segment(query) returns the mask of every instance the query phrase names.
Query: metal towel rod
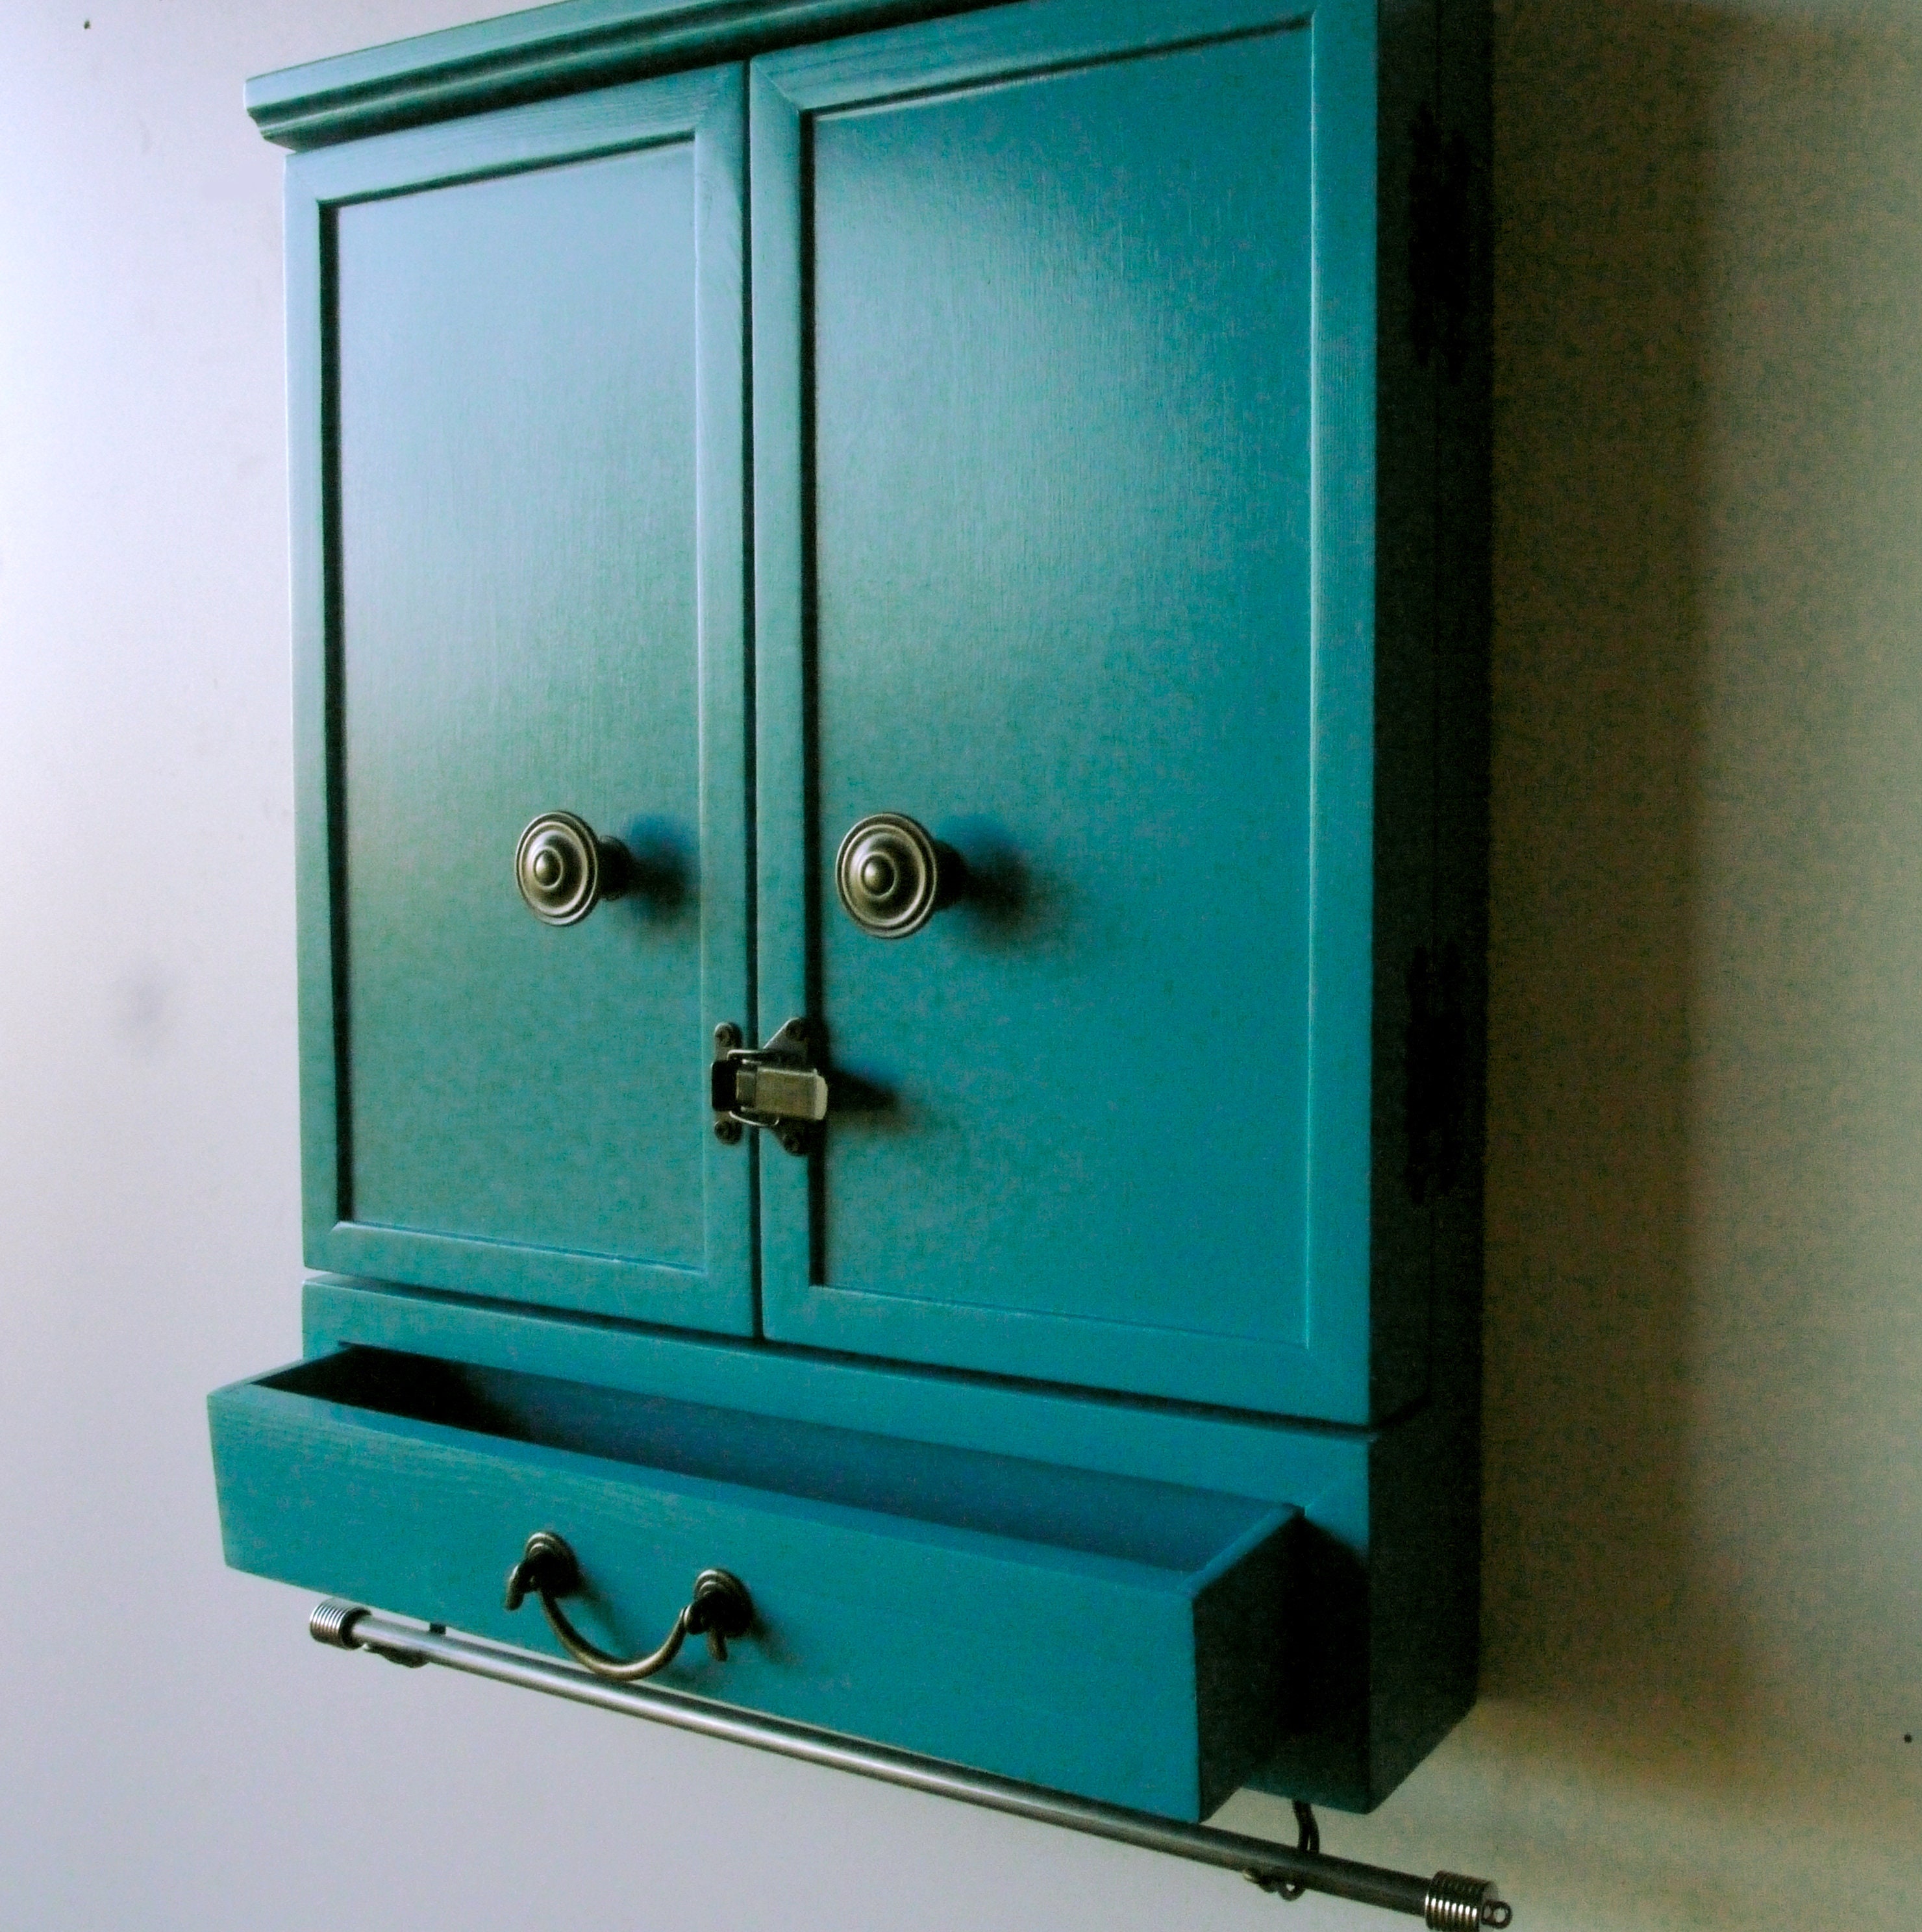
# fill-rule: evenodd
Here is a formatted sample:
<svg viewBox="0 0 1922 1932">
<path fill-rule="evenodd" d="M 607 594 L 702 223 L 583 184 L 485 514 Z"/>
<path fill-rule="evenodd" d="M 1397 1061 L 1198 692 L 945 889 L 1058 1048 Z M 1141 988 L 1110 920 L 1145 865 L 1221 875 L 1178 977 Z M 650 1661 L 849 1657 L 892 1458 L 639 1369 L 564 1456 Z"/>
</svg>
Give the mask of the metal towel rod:
<svg viewBox="0 0 1922 1932">
<path fill-rule="evenodd" d="M 620 1684 L 599 1679 L 581 1670 L 476 1639 L 404 1623 L 338 1599 L 324 1599 L 314 1610 L 308 1627 L 315 1640 L 343 1649 L 365 1649 L 410 1667 L 430 1663 L 997 1811 L 1233 1870 L 1272 1892 L 1302 1888 L 1419 1918 L 1437 1932 L 1473 1932 L 1473 1928 L 1509 1926 L 1512 1914 L 1491 1882 L 1442 1872 L 1429 1879 L 1089 1801 L 868 1744 L 649 1684 Z"/>
</svg>

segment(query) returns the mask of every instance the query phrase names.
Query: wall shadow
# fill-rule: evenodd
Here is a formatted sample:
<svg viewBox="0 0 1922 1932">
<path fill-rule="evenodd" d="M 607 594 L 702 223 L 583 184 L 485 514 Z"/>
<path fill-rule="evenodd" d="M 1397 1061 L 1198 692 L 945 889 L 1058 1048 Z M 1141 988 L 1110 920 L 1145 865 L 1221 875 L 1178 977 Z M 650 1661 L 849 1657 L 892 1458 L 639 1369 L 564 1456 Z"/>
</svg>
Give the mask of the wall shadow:
<svg viewBox="0 0 1922 1932">
<path fill-rule="evenodd" d="M 1612 1700 L 1678 1667 L 1719 1702 L 1737 1696 L 1740 1664 L 1707 1628 L 1683 1634 L 1689 1530 L 1684 1466 L 1690 1311 L 1687 1230 L 1690 956 L 1703 672 L 1696 555 L 1704 394 L 1703 257 L 1711 184 L 1703 121 L 1724 22 L 1693 9 L 1584 4 L 1515 7 L 1497 21 L 1491 964 L 1485 1311 L 1484 1691 Z"/>
<path fill-rule="evenodd" d="M 1850 1254 L 1807 1233 L 1846 1222 L 1850 1180 L 1833 1153 L 1860 1069 L 1824 1033 L 1851 978 L 1846 927 L 1890 826 L 1844 822 L 1866 704 L 1917 706 L 1917 680 L 1881 664 L 1917 607 L 1892 576 L 1915 542 L 1869 505 L 1902 452 L 1860 460 L 1896 376 L 1877 367 L 1901 351 L 1887 250 L 1922 261 L 1922 217 L 1904 197 L 1922 173 L 1922 44 L 1914 34 L 1669 4 L 1539 0 L 1497 13 L 1492 866 L 1485 1316 L 1484 1693 L 1621 1732 L 1633 1724 L 1695 1784 L 1773 1777 L 1745 1760 L 1746 1740 L 1819 1718 L 1823 1691 L 1797 1689 L 1782 1648 L 1803 1632 L 1818 1671 L 1892 1602 L 1896 1575 L 1856 1567 L 1857 1611 L 1799 1570 L 1796 1534 L 1818 1542 L 1824 1407 L 1851 1401 L 1840 1364 L 1794 1358 L 1809 1307 L 1849 1293 Z M 1864 620 L 1863 572 L 1880 572 L 1887 636 Z M 1922 894 L 1884 858 L 1882 883 L 1912 916 Z"/>
</svg>

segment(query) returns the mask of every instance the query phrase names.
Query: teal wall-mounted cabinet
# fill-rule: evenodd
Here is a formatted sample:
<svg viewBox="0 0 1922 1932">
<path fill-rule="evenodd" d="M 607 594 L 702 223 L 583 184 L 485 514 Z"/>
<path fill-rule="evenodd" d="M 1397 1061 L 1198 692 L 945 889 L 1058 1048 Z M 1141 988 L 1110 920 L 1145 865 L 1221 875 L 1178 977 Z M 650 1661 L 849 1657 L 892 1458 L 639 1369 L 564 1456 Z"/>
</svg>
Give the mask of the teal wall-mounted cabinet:
<svg viewBox="0 0 1922 1932">
<path fill-rule="evenodd" d="M 253 82 L 250 110 L 287 146 L 306 1257 L 306 1360 L 212 1399 L 224 1534 L 239 1565 L 510 1640 L 546 1640 L 491 1593 L 535 1528 L 575 1541 L 601 1642 L 643 1648 L 701 1563 L 737 1570 L 759 1615 L 729 1665 L 677 1664 L 684 1688 L 1143 1808 L 1199 1816 L 1242 1782 L 1356 1808 L 1376 1802 L 1467 1707 L 1475 1662 L 1485 532 L 1485 21 L 1473 10 L 1212 0 L 935 7 L 787 0 L 761 8 L 577 1 Z M 895 890 L 925 849 L 934 914 L 908 936 L 877 937 L 854 914 Z M 857 880 L 842 841 L 877 813 L 925 828 Z M 1001 1624 L 971 1673 L 929 1666 L 1011 1589 L 1030 1610 Z M 724 1058 L 793 1021 L 806 1037 L 773 1073 Z M 860 1640 L 863 1604 L 887 1604 L 888 1641 Z"/>
</svg>

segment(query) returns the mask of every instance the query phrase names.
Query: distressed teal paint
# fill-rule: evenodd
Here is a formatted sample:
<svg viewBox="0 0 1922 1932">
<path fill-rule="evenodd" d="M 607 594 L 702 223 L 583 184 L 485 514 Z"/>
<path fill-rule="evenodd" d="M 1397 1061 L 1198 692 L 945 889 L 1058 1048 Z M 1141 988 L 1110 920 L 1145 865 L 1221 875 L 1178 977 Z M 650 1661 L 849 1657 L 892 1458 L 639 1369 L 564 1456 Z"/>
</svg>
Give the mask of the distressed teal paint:
<svg viewBox="0 0 1922 1932">
<path fill-rule="evenodd" d="M 1302 1512 L 1290 1639 L 1292 1720 L 1269 1760 L 1248 1774 L 1251 1784 L 1350 1810 L 1368 1810 L 1404 1776 L 1470 1701 L 1474 1670 L 1475 1570 L 1460 1558 L 1474 1523 L 1473 1485 L 1463 1481 L 1461 1432 L 1473 1420 L 1461 1404 L 1436 1404 L 1388 1432 L 1309 1426 L 1167 1405 L 1133 1404 L 712 1337 L 623 1328 L 544 1311 L 323 1279 L 307 1284 L 305 1345 L 311 1357 L 353 1346 L 432 1356 L 463 1366 L 512 1370 L 806 1424 L 855 1426 L 877 1434 L 1241 1496 Z M 1407 1556 L 1374 1534 L 1377 1516 L 1396 1524 Z"/>
<path fill-rule="evenodd" d="M 499 1577 L 536 1515 L 592 1544 L 587 1623 L 611 1642 L 655 1641 L 719 1526 L 754 1554 L 801 1649 L 755 1653 L 718 1694 L 1041 1781 L 1193 1816 L 1239 1781 L 1358 1810 L 1376 1804 L 1468 1705 L 1474 1682 L 1486 418 L 1485 244 L 1470 230 L 1464 358 L 1419 352 L 1413 172 L 1426 112 L 1485 145 L 1485 22 L 1462 10 L 1210 0 L 969 7 L 866 0 L 575 0 L 252 83 L 263 130 L 296 148 L 288 194 L 307 1247 L 307 1364 L 213 1399 L 224 1526 L 235 1563 L 526 1643 L 545 1627 L 498 1611 Z M 699 1075 L 718 1022 L 761 1036 L 803 1012 L 823 1027 L 839 1084 L 819 1156 L 713 1139 Z M 990 891 L 899 946 L 859 938 L 835 906 L 829 867 L 847 819 L 908 809 L 966 853 Z M 512 897 L 512 834 L 560 805 L 682 866 L 682 890 L 550 932 Z M 1449 1192 L 1410 1182 L 1411 969 L 1450 948 L 1460 967 L 1465 1166 Z M 1136 1563 L 1166 1515 L 1141 1486 L 1222 1498 L 1248 1535 Z M 1004 1648 L 974 1634 L 1013 1576 L 1036 1630 L 1068 1614 L 1075 1637 Z M 848 1650 L 863 1577 L 890 1598 L 901 1636 Z M 977 1698 L 925 1696 L 931 1652 L 979 1664 Z"/>
<path fill-rule="evenodd" d="M 320 1276 L 305 1286 L 305 1351 L 311 1356 L 352 1346 L 541 1374 L 822 1424 L 843 1423 L 875 1432 L 1299 1504 L 1313 1514 L 1323 1493 L 1347 1484 L 1362 1488 L 1372 1431 L 1292 1425 L 1268 1418 L 1155 1404 L 1122 1403 L 1062 1390 L 1053 1390 L 686 1332 L 618 1326 L 549 1310 Z M 1356 1553 L 1366 1550 L 1365 1515 L 1339 1529 Z"/>
<path fill-rule="evenodd" d="M 344 834 L 350 1216 L 374 1227 L 423 1228 L 517 1246 L 638 1256 L 687 1270 L 702 1262 L 701 1140 L 689 1115 L 701 1083 L 698 676 L 695 628 L 693 163 L 688 142 L 347 206 L 335 214 L 343 590 L 338 787 Z M 530 920 L 501 861 L 524 824 L 548 805 L 566 805 L 643 852 L 659 880 L 566 931 Z"/>
<path fill-rule="evenodd" d="M 815 1180 L 778 1162 L 763 1179 L 767 1332 L 820 1346 L 1347 1420 L 1369 1414 L 1370 656 L 1369 224 L 1330 221 L 1327 181 L 1354 201 L 1373 125 L 1341 29 L 1244 0 L 1143 10 L 1060 1 L 765 58 L 753 65 L 761 988 L 767 1012 L 815 1008 L 866 1102 L 831 1128 Z M 857 817 L 884 808 L 921 816 L 965 854 L 983 890 L 912 941 L 875 943 L 840 915 L 830 880 L 836 844 Z"/>
<path fill-rule="evenodd" d="M 497 1371 L 461 1370 L 352 1351 L 217 1394 L 210 1405 L 230 1561 L 505 1641 L 553 1648 L 533 1610 L 505 1611 L 498 1582 L 533 1528 L 557 1528 L 580 1556 L 586 1586 L 574 1610 L 590 1639 L 625 1653 L 650 1648 L 672 1622 L 698 1570 L 718 1564 L 741 1576 L 755 1598 L 755 1625 L 721 1664 L 691 1646 L 668 1677 L 681 1688 L 1041 1784 L 1179 1816 L 1203 1816 L 1233 1790 L 1272 1742 L 1282 1706 L 1271 1636 L 1286 1610 L 1289 1511 L 1209 1493 L 788 1422 L 776 1429 L 731 1412 Z"/>
<path fill-rule="evenodd" d="M 264 136 L 295 150 L 611 84 L 830 34 L 962 12 L 979 0 L 565 0 L 562 2 L 257 76 L 246 83 L 245 104 Z"/>
<path fill-rule="evenodd" d="M 726 70 L 329 151 L 290 167 L 298 728 L 301 742 L 304 1138 L 309 1263 L 743 1333 L 752 1326 L 746 1162 L 709 1134 L 704 1074 L 711 1027 L 743 1011 L 746 970 L 740 82 Z M 551 808 L 578 809 L 642 861 L 642 888 L 566 931 L 541 927 L 518 902 L 511 864 L 520 826 Z"/>
</svg>

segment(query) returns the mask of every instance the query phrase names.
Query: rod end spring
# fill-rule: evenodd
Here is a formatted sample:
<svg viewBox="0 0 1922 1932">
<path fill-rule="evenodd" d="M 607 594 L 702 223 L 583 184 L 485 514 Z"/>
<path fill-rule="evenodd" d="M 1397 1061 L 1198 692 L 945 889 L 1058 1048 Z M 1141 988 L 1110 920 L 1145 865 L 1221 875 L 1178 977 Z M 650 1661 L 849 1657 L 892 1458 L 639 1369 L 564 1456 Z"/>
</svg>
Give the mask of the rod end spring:
<svg viewBox="0 0 1922 1932">
<path fill-rule="evenodd" d="M 1511 1924 L 1512 1913 L 1509 1904 L 1496 1896 L 1494 1881 L 1440 1871 L 1431 1880 L 1424 1904 L 1424 1924 L 1432 1932 L 1476 1932 L 1486 1925 L 1500 1931 Z"/>
<path fill-rule="evenodd" d="M 325 1598 L 317 1604 L 309 1618 L 308 1627 L 310 1635 L 317 1642 L 347 1651 L 362 1647 L 353 1634 L 353 1625 L 367 1613 L 365 1607 L 337 1598 Z"/>
</svg>

